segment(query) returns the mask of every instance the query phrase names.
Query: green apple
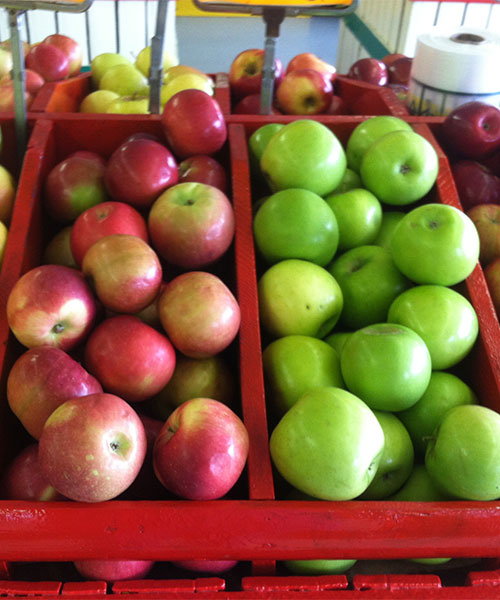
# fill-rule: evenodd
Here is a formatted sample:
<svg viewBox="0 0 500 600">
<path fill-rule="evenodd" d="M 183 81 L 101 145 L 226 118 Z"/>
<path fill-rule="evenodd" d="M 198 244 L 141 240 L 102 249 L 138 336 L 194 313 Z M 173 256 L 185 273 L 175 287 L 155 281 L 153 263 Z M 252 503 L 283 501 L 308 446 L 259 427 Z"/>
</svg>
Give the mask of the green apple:
<svg viewBox="0 0 500 600">
<path fill-rule="evenodd" d="M 383 212 L 381 225 L 378 233 L 373 243 L 382 246 L 391 252 L 391 241 L 394 230 L 406 213 L 399 211 L 387 211 L 389 210 Z"/>
<path fill-rule="evenodd" d="M 206 76 L 188 73 L 177 76 L 168 83 L 161 86 L 161 106 L 164 106 L 169 99 L 177 93 L 186 89 L 198 89 L 213 97 L 214 93 L 214 84 L 212 79 Z"/>
<path fill-rule="evenodd" d="M 151 46 L 147 46 L 140 51 L 135 60 L 135 66 L 145 77 L 149 78 L 150 74 L 151 58 L 151 54 L 152 50 Z M 163 54 L 162 67 L 164 72 L 168 70 L 172 66 L 178 65 L 178 60 L 167 51 L 164 51 Z"/>
<path fill-rule="evenodd" d="M 349 331 L 341 331 L 335 330 L 324 338 L 324 341 L 331 345 L 337 352 L 340 356 L 344 345 L 347 340 L 353 333 Z"/>
<path fill-rule="evenodd" d="M 122 96 L 130 96 L 134 95 L 145 96 L 149 94 L 148 80 L 137 68 L 130 64 L 118 64 L 107 69 L 102 76 L 99 83 L 99 89 L 104 89 L 112 91 Z"/>
<path fill-rule="evenodd" d="M 444 370 L 460 362 L 471 350 L 478 336 L 479 330 L 478 319 L 475 309 L 467 298 L 454 289 L 445 286 L 435 285 L 417 285 L 403 292 L 392 302 L 388 312 L 387 321 L 404 325 L 415 331 L 424 341 L 429 351 L 431 357 L 433 370 Z"/>
<path fill-rule="evenodd" d="M 383 453 L 375 477 L 366 490 L 359 499 L 374 500 L 385 499 L 402 487 L 412 471 L 414 463 L 414 448 L 410 435 L 401 420 L 393 413 L 375 410 L 373 411 L 383 430 L 385 443 Z"/>
<path fill-rule="evenodd" d="M 292 486 L 313 497 L 325 500 L 347 500 L 355 498 L 365 491 L 373 479 L 383 452 L 384 442 L 383 430 L 374 414 L 362 400 L 344 389 L 329 387 L 311 390 L 302 396 L 283 416 L 272 432 L 270 439 L 270 451 L 273 462 L 279 472 Z"/>
<path fill-rule="evenodd" d="M 121 54 L 109 52 L 105 52 L 94 57 L 91 61 L 90 68 L 92 84 L 95 89 L 98 89 L 101 79 L 105 72 L 115 65 L 122 64 L 133 66 L 133 63 L 127 58 Z"/>
<path fill-rule="evenodd" d="M 308 335 L 314 337 L 323 338 L 332 330 L 339 318 L 343 304 L 342 292 L 336 280 L 325 268 L 308 261 L 297 259 L 288 259 L 279 262 L 267 269 L 258 281 L 258 294 L 260 321 L 264 331 L 274 338 L 290 335 Z"/>
<path fill-rule="evenodd" d="M 344 193 L 352 189 L 364 187 L 363 186 L 361 179 L 358 173 L 350 168 L 346 168 L 344 175 L 339 185 L 331 192 L 339 194 Z"/>
<path fill-rule="evenodd" d="M 464 212 L 450 205 L 435 203 L 420 205 L 407 213 L 394 230 L 391 242 L 391 249 L 397 267 L 414 282 L 421 284 L 435 284 L 452 286 L 464 280 L 473 270 L 478 262 L 480 245 L 478 232 L 473 222 Z"/>
<path fill-rule="evenodd" d="M 436 428 L 441 422 L 447 411 L 453 407 L 463 405 L 478 404 L 478 400 L 476 395 L 469 385 L 456 375 L 445 371 L 433 371 L 428 387 L 421 398 L 411 407 L 405 411 L 398 412 L 398 416 L 405 425 L 412 439 L 416 453 L 424 457 L 427 443 Z"/>
<path fill-rule="evenodd" d="M 388 250 L 380 246 L 372 245 L 363 245 L 348 250 L 336 258 L 326 269 L 334 276 L 341 288 L 344 300 L 343 308 L 339 321 L 339 325 L 347 329 L 358 329 L 374 323 L 386 321 L 389 308 L 394 299 L 411 286 L 410 282 L 396 267 Z"/>
<path fill-rule="evenodd" d="M 450 496 L 443 493 L 433 482 L 424 464 L 415 462 L 412 470 L 409 476 L 401 488 L 386 500 L 397 501 L 437 502 L 450 500 Z"/>
<path fill-rule="evenodd" d="M 439 168 L 439 161 L 436 151 L 429 141 L 419 134 L 413 131 L 397 130 L 383 136 L 374 142 L 368 149 L 363 156 L 360 168 L 360 174 L 364 186 L 376 195 L 379 200 L 385 204 L 402 206 L 410 204 L 423 198 L 431 189 L 436 181 Z"/>
<path fill-rule="evenodd" d="M 108 114 L 149 114 L 149 97 L 145 96 L 134 96 L 119 96 L 108 105 L 105 112 Z"/>
<path fill-rule="evenodd" d="M 271 138 L 265 148 L 261 158 L 261 168 L 270 188 L 274 192 L 289 188 L 304 188 L 323 196 L 329 193 L 339 185 L 344 175 L 346 167 L 346 159 L 343 147 L 336 135 L 325 125 L 315 120 L 299 119 L 285 125 Z"/>
<path fill-rule="evenodd" d="M 337 249 L 339 238 L 339 232 L 336 217 L 331 209 L 322 197 L 308 190 L 296 188 L 290 188 L 271 195 L 259 208 L 254 218 L 253 225 L 254 237 L 257 250 L 267 263 L 272 264 L 284 259 L 293 258 L 308 260 L 325 267 L 332 259 Z"/>
<path fill-rule="evenodd" d="M 109 90 L 96 90 L 84 97 L 79 107 L 79 112 L 86 113 L 105 113 L 110 104 L 115 100 L 121 97 L 117 94 Z"/>
<path fill-rule="evenodd" d="M 350 135 L 346 147 L 346 154 L 348 167 L 356 172 L 359 172 L 362 158 L 367 150 L 377 139 L 390 132 L 400 130 L 413 131 L 412 127 L 405 121 L 397 117 L 388 115 L 381 115 L 368 118 L 356 126 Z"/>
<path fill-rule="evenodd" d="M 251 169 L 253 175 L 261 175 L 260 162 L 264 150 L 272 136 L 281 129 L 285 125 L 278 123 L 267 123 L 261 126 L 252 133 L 248 139 L 248 150 Z"/>
<path fill-rule="evenodd" d="M 361 188 L 355 188 L 341 194 L 330 194 L 325 197 L 327 203 L 334 213 L 338 224 L 339 234 L 338 250 L 343 251 L 358 246 L 372 244 L 379 232 L 382 220 L 382 206 L 378 199 L 368 190 Z"/>
<path fill-rule="evenodd" d="M 446 414 L 427 445 L 425 460 L 425 465 L 434 484 L 451 496 L 467 500 L 494 500 L 500 498 L 500 415 L 491 409 L 480 405 L 464 405 L 452 408 Z"/>
<path fill-rule="evenodd" d="M 344 573 L 350 569 L 357 562 L 356 559 L 307 559 L 305 560 L 292 560 L 284 561 L 284 566 L 293 573 L 299 575 L 331 575 Z"/>
<path fill-rule="evenodd" d="M 339 354 L 331 345 L 324 341 L 310 336 L 296 335 L 290 335 L 275 340 L 266 346 L 262 355 L 264 378 L 268 403 L 274 408 L 276 413 L 281 416 L 306 392 L 317 387 L 344 387 L 340 366 Z"/>
<path fill-rule="evenodd" d="M 373 409 L 397 412 L 408 408 L 417 402 L 426 390 L 431 374 L 431 356 L 422 338 L 411 329 L 403 325 L 388 323 L 377 323 L 355 331 L 346 342 L 341 353 L 341 371 L 347 389 L 362 399 Z"/>
</svg>

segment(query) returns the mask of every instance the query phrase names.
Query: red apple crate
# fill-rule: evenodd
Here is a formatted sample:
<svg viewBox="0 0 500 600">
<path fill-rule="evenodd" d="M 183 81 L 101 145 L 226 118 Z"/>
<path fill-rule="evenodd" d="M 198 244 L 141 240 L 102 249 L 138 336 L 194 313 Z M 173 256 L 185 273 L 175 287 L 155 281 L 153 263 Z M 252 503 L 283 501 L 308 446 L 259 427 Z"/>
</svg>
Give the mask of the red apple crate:
<svg viewBox="0 0 500 600">
<path fill-rule="evenodd" d="M 227 276 L 233 277 L 242 312 L 242 326 L 234 349 L 240 377 L 241 413 L 251 436 L 251 450 L 246 470 L 235 496 L 207 502 L 176 500 L 114 500 L 102 503 L 0 501 L 0 596 L 26 596 L 96 598 L 106 594 L 134 594 L 138 600 L 154 597 L 191 598 L 201 593 L 206 598 L 435 598 L 499 598 L 500 578 L 497 559 L 500 555 L 500 502 L 489 502 L 289 501 L 277 500 L 268 447 L 268 428 L 263 381 L 257 293 L 257 271 L 252 233 L 251 190 L 247 149 L 248 135 L 267 120 L 264 116 L 229 125 L 229 143 L 225 155 L 231 170 L 232 192 L 236 216 L 236 235 Z M 41 185 L 51 166 L 71 152 L 80 149 L 94 150 L 108 156 L 121 140 L 137 131 L 161 135 L 161 120 L 157 115 L 103 116 L 61 115 L 57 118 L 37 119 L 24 162 L 13 219 L 13 233 L 0 282 L 0 311 L 4 315 L 7 295 L 21 274 L 40 263 L 41 252 L 50 230 L 41 206 Z M 463 288 L 477 310 L 481 333 L 466 370 L 482 403 L 500 411 L 499 373 L 500 329 L 487 290 L 482 270 L 478 265 Z M 159 561 L 148 579 L 114 583 L 80 581 L 68 566 L 72 560 L 89 558 L 148 559 Z M 375 569 L 371 572 L 357 571 L 354 575 L 300 576 L 282 572 L 281 559 L 355 558 Z M 215 577 L 189 575 L 167 568 L 168 560 L 202 559 L 234 559 L 242 562 L 231 572 Z M 452 556 L 463 566 L 462 570 L 430 572 L 401 571 L 401 559 L 416 557 Z M 0 321 L 0 375 L 3 393 L 9 369 L 22 349 L 9 332 L 5 316 Z M 439 150 L 440 176 L 428 200 L 456 205 L 458 201 L 446 158 Z M 331 118 L 321 119 L 344 142 L 363 117 Z M 2 423 L 13 433 L 21 434 L 4 402 Z M 421 122 L 414 129 L 434 142 L 430 129 Z"/>
<path fill-rule="evenodd" d="M 91 80 L 91 72 L 83 72 L 79 75 L 62 81 L 46 83 L 40 90 L 30 107 L 30 111 L 37 113 L 78 113 L 80 104 L 84 97 L 93 91 Z M 230 110 L 229 90 L 228 75 L 224 72 L 209 74 L 215 82 L 214 95 L 220 106 L 223 114 L 228 114 Z"/>
</svg>

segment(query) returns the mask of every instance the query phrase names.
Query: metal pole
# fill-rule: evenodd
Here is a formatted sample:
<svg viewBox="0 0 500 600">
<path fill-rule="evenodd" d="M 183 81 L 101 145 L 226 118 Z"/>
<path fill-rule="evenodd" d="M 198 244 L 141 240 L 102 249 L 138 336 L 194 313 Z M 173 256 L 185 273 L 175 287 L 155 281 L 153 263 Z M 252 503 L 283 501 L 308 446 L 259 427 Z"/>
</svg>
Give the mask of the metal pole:
<svg viewBox="0 0 500 600">
<path fill-rule="evenodd" d="M 167 13 L 167 7 L 169 0 L 159 0 L 158 5 L 155 36 L 154 34 L 151 44 L 151 61 L 149 79 L 150 88 L 149 109 L 150 113 L 159 115 L 161 106 L 161 89 L 163 77 L 163 55 L 164 41 Z"/>
<path fill-rule="evenodd" d="M 26 78 L 23 45 L 19 32 L 19 18 L 23 11 L 19 11 L 12 9 L 8 9 L 11 41 L 11 47 L 13 62 L 13 68 L 12 77 L 14 85 L 15 111 L 15 118 L 16 140 L 19 165 L 21 165 L 26 148 L 27 140 L 27 110 L 25 93 L 26 85 Z"/>
<path fill-rule="evenodd" d="M 276 42 L 279 36 L 279 28 L 285 16 L 285 8 L 269 8 L 267 7 L 263 9 L 263 18 L 266 25 L 264 62 L 263 66 L 261 90 L 260 109 L 260 113 L 265 115 L 270 114 L 272 106 L 274 81 L 274 63 Z"/>
</svg>

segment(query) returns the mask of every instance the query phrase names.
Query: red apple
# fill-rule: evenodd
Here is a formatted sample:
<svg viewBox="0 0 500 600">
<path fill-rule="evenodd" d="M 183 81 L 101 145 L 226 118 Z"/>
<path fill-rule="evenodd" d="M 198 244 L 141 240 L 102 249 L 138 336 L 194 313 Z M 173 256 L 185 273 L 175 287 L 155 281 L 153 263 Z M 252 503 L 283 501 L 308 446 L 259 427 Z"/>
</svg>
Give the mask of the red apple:
<svg viewBox="0 0 500 600">
<path fill-rule="evenodd" d="M 52 167 L 45 181 L 44 188 L 44 206 L 51 217 L 60 222 L 68 223 L 73 221 L 83 212 L 90 207 L 109 199 L 105 186 L 104 177 L 106 166 L 106 160 L 97 153 L 85 151 L 78 151 L 70 155 Z"/>
<path fill-rule="evenodd" d="M 15 110 L 15 96 L 14 85 L 12 81 L 3 84 L 0 88 L 0 112 L 10 112 Z M 33 100 L 33 95 L 26 91 L 25 90 L 24 96 L 27 109 L 29 108 Z"/>
<path fill-rule="evenodd" d="M 318 71 L 327 77 L 333 82 L 336 79 L 337 71 L 335 66 L 325 61 L 314 54 L 309 52 L 306 52 L 295 55 L 289 62 L 286 69 L 286 74 L 294 70 L 311 69 Z"/>
<path fill-rule="evenodd" d="M 145 219 L 133 206 L 122 202 L 106 201 L 91 207 L 78 216 L 71 228 L 70 240 L 71 250 L 76 263 L 81 266 L 85 253 L 95 241 L 108 235 L 120 233 L 134 235 L 149 243 L 149 236 Z"/>
<path fill-rule="evenodd" d="M 349 69 L 347 76 L 354 79 L 365 81 L 374 85 L 385 86 L 389 81 L 387 66 L 380 60 L 371 57 L 369 58 L 362 58 L 354 62 Z"/>
<path fill-rule="evenodd" d="M 261 100 L 261 96 L 260 91 L 259 93 L 251 94 L 240 99 L 236 104 L 232 110 L 232 114 L 260 114 Z M 282 114 L 273 104 L 271 107 L 270 114 Z"/>
<path fill-rule="evenodd" d="M 276 93 L 277 103 L 279 107 L 285 114 L 308 115 L 313 115 L 323 113 L 329 106 L 332 100 L 333 94 L 333 86 L 330 78 L 312 69 L 297 69 L 287 73 L 278 87 Z"/>
<path fill-rule="evenodd" d="M 226 171 L 220 161 L 211 156 L 205 155 L 194 155 L 183 160 L 179 165 L 179 183 L 188 182 L 194 182 L 207 184 L 216 187 L 226 194 L 228 191 L 228 179 Z"/>
<path fill-rule="evenodd" d="M 495 259 L 500 256 L 500 205 L 496 204 L 481 204 L 472 207 L 465 213 L 471 218 L 475 225 L 479 235 L 480 241 L 480 262 L 484 268 Z"/>
<path fill-rule="evenodd" d="M 48 346 L 41 346 L 26 351 L 17 359 L 9 372 L 7 383 L 7 400 L 12 411 L 20 421 L 24 427 L 35 439 L 39 439 L 46 421 L 55 409 L 67 400 L 73 397 L 79 397 L 104 391 L 100 382 L 79 363 L 63 350 Z"/>
<path fill-rule="evenodd" d="M 85 502 L 100 502 L 112 499 L 120 494 L 130 486 L 137 476 L 142 466 L 146 452 L 147 442 L 143 424 L 134 409 L 124 400 L 114 395 L 106 393 L 99 393 L 83 397 L 70 399 L 56 409 L 46 422 L 39 443 L 39 458 L 42 471 L 54 487 L 63 495 L 73 500 Z"/>
<path fill-rule="evenodd" d="M 177 93 L 165 103 L 161 118 L 163 129 L 169 146 L 177 157 L 181 160 L 195 154 L 214 154 L 222 148 L 227 138 L 227 126 L 221 109 L 216 99 L 202 91 L 197 89 L 186 89 Z"/>
<path fill-rule="evenodd" d="M 68 77 L 70 70 L 70 61 L 65 53 L 58 46 L 45 42 L 43 42 L 32 46 L 26 55 L 25 62 L 27 68 L 35 71 L 41 75 L 46 82 L 63 80 Z"/>
<path fill-rule="evenodd" d="M 69 72 L 68 74 L 70 77 L 76 75 L 80 72 L 83 58 L 82 54 L 82 50 L 79 44 L 75 40 L 68 36 L 57 33 L 56 34 L 52 34 L 46 37 L 43 41 L 45 43 L 51 44 L 57 47 L 65 54 L 69 61 Z"/>
<path fill-rule="evenodd" d="M 176 357 L 174 348 L 165 335 L 141 321 L 138 317 L 131 315 L 119 315 L 104 320 L 90 334 L 85 347 L 85 366 L 101 383 L 105 391 L 115 394 L 130 402 L 140 402 L 152 397 L 165 387 L 171 378 L 175 368 Z"/>
<path fill-rule="evenodd" d="M 197 500 L 210 500 L 222 497 L 231 490 L 239 478 L 246 463 L 249 447 L 249 436 L 244 424 L 235 412 L 225 405 L 213 399 L 195 398 L 184 403 L 175 410 L 166 421 L 155 443 L 154 450 L 154 468 L 158 478 L 167 490 L 182 498 Z"/>
<path fill-rule="evenodd" d="M 131 139 L 128 139 L 113 152 L 108 161 L 105 174 L 105 183 L 110 196 L 115 200 L 127 203 L 139 209 L 148 209 L 156 198 L 166 189 L 178 182 L 178 168 L 177 161 L 169 150 L 161 143 L 151 139 L 135 136 Z"/>
<path fill-rule="evenodd" d="M 233 60 L 230 66 L 229 73 L 229 81 L 231 94 L 236 99 L 240 99 L 251 94 L 260 93 L 262 82 L 262 71 L 264 64 L 265 50 L 253 48 L 240 52 Z M 278 85 L 283 76 L 284 72 L 283 64 L 279 58 L 274 57 L 274 87 Z"/>
<path fill-rule="evenodd" d="M 333 94 L 330 103 L 324 112 L 324 114 L 337 115 L 345 115 L 349 114 L 348 106 L 343 97 L 339 95 Z"/>
<path fill-rule="evenodd" d="M 196 269 L 211 264 L 223 256 L 228 249 L 233 239 L 235 231 L 234 209 L 227 196 L 218 188 L 202 183 L 187 182 L 178 184 L 165 191 L 152 205 L 148 218 L 148 226 L 152 244 L 158 254 L 171 264 L 186 269 Z"/>
<path fill-rule="evenodd" d="M 117 581 L 142 579 L 146 577 L 154 565 L 154 561 L 147 560 L 107 559 L 89 559 L 74 561 L 74 566 L 81 577 L 87 580 L 92 580 L 97 581 L 102 580 L 111 583 Z"/>
<path fill-rule="evenodd" d="M 33 98 L 36 94 L 45 83 L 44 79 L 40 74 L 33 70 L 25 69 L 25 77 L 26 75 L 25 84 L 25 89 Z"/>
<path fill-rule="evenodd" d="M 57 264 L 67 266 L 73 268 L 80 268 L 75 261 L 71 249 L 70 240 L 72 228 L 70 224 L 59 230 L 49 241 L 45 247 L 43 254 L 43 264 Z"/>
<path fill-rule="evenodd" d="M 191 271 L 177 276 L 167 284 L 158 301 L 158 310 L 162 325 L 169 339 L 180 352 L 192 358 L 205 358 L 217 354 L 229 346 L 236 336 L 239 330 L 241 314 L 238 302 L 231 291 L 220 278 L 213 274 L 201 271 Z"/>
<path fill-rule="evenodd" d="M 464 210 L 468 210 L 473 206 L 481 204 L 489 204 L 500 203 L 500 178 L 495 175 L 485 166 L 476 161 L 463 159 L 456 162 L 452 165 L 452 170 L 460 201 Z"/>
<path fill-rule="evenodd" d="M 490 104 L 478 101 L 471 101 L 458 106 L 445 117 L 440 129 L 440 140 L 450 155 L 460 158 L 480 159 L 500 149 L 500 109 Z"/>
<path fill-rule="evenodd" d="M 410 77 L 413 59 L 407 56 L 403 56 L 393 61 L 387 66 L 389 81 L 389 83 L 394 84 L 399 84 L 403 85 L 408 86 L 410 81 Z"/>
<path fill-rule="evenodd" d="M 83 274 L 91 280 L 98 298 L 106 308 L 119 313 L 137 313 L 151 303 L 158 294 L 162 280 L 162 267 L 156 252 L 142 239 L 134 235 L 122 234 L 112 234 L 99 239 L 88 249 L 83 258 L 82 267 Z"/>
<path fill-rule="evenodd" d="M 498 316 L 500 317 L 500 256 L 491 261 L 484 270 L 484 274 L 488 287 L 489 292 L 494 306 Z"/>
<path fill-rule="evenodd" d="M 14 285 L 7 300 L 7 318 L 9 326 L 17 339 L 28 348 L 44 345 L 55 346 L 67 351 L 83 341 L 93 327 L 97 311 L 95 298 L 89 285 L 80 272 L 70 267 L 59 265 L 42 265 L 27 271 Z"/>
<path fill-rule="evenodd" d="M 233 568 L 238 564 L 238 560 L 220 560 L 198 559 L 186 560 L 172 561 L 172 564 L 185 570 L 201 573 L 220 574 L 228 571 Z"/>
<path fill-rule="evenodd" d="M 481 163 L 490 169 L 496 176 L 500 177 L 500 148 L 492 154 L 488 156 L 481 159 Z"/>
</svg>

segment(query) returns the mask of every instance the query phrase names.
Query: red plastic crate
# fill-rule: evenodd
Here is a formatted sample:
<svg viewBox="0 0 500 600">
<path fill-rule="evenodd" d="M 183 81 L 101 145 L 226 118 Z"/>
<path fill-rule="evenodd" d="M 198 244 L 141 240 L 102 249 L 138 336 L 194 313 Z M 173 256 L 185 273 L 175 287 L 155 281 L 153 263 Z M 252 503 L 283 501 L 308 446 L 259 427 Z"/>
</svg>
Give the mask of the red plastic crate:
<svg viewBox="0 0 500 600">
<path fill-rule="evenodd" d="M 241 386 L 241 411 L 251 437 L 251 451 L 245 476 L 236 497 L 208 502 L 175 500 L 113 501 L 92 505 L 73 502 L 39 503 L 0 501 L 0 579 L 0 595 L 40 595 L 50 599 L 62 595 L 90 599 L 109 593 L 134 593 L 136 598 L 166 597 L 189 598 L 202 592 L 205 598 L 457 598 L 499 598 L 500 578 L 495 557 L 500 557 L 500 501 L 479 503 L 462 501 L 433 503 L 374 501 L 321 502 L 275 500 L 273 475 L 268 448 L 268 430 L 262 370 L 256 282 L 257 276 L 252 230 L 251 191 L 246 143 L 249 134 L 269 119 L 253 115 L 239 122 L 231 118 L 228 147 L 224 152 L 231 171 L 233 200 L 236 214 L 236 234 L 234 246 L 234 282 L 242 313 L 242 324 L 236 348 Z M 50 167 L 70 152 L 81 148 L 109 154 L 124 137 L 138 131 L 162 134 L 159 116 L 61 116 L 37 121 L 26 156 L 14 216 L 14 238 L 0 282 L 0 311 L 3 316 L 9 290 L 22 273 L 39 263 L 42 247 L 50 231 L 41 207 L 41 184 Z M 242 561 L 236 570 L 220 577 L 183 576 L 169 570 L 154 572 L 150 580 L 122 582 L 106 587 L 100 582 L 83 582 L 64 577 L 65 570 L 55 571 L 49 566 L 78 559 L 106 557 L 165 561 L 200 558 L 215 559 L 230 558 Z M 482 402 L 500 412 L 500 329 L 486 286 L 482 270 L 478 265 L 463 289 L 477 309 L 481 335 L 467 363 L 467 372 Z M 371 574 L 359 573 L 349 580 L 345 575 L 317 577 L 293 576 L 283 573 L 276 561 L 288 559 L 353 558 L 378 562 L 417 556 L 484 559 L 463 570 L 461 580 L 446 584 L 446 571 L 416 572 L 409 565 L 406 573 L 379 570 Z M 458 200 L 446 157 L 439 150 L 440 176 L 428 200 L 457 205 Z M 1 317 L 0 322 L 0 375 L 3 392 L 9 367 L 21 350 Z M 345 142 L 353 128 L 366 117 L 328 117 L 321 120 Z M 415 130 L 434 142 L 430 128 L 422 121 L 415 122 Z M 284 123 L 291 117 L 278 117 Z"/>
</svg>

